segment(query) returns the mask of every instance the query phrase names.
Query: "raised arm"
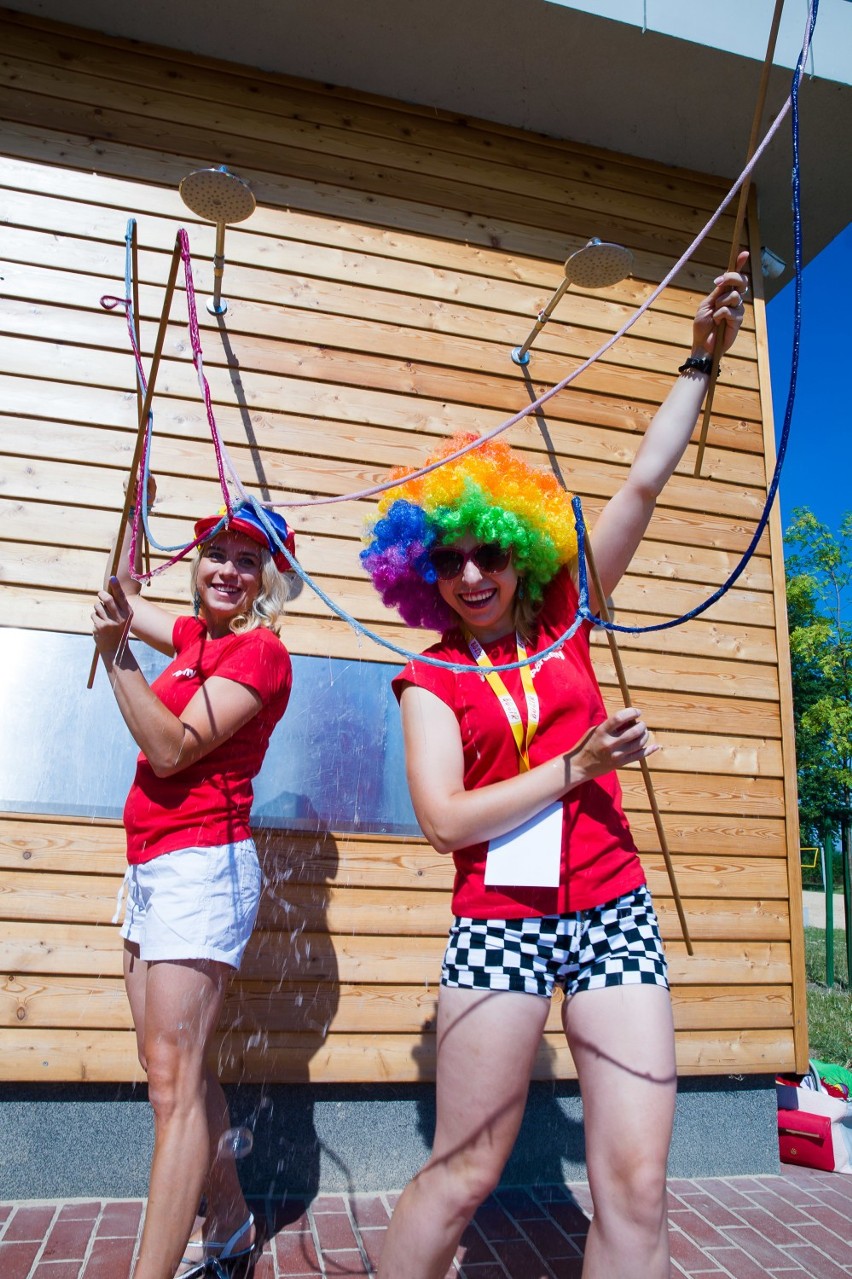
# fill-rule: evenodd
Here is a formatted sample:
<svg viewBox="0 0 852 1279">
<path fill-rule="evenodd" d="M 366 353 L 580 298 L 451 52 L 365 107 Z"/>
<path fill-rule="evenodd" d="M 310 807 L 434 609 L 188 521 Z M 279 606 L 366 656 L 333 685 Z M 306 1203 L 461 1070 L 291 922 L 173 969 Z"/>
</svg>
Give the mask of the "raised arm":
<svg viewBox="0 0 852 1279">
<path fill-rule="evenodd" d="M 446 853 L 505 834 L 586 781 L 645 758 L 656 750 L 638 711 L 625 708 L 593 728 L 570 751 L 515 777 L 472 790 L 465 790 L 463 751 L 458 723 L 452 709 L 431 691 L 407 684 L 402 693 L 401 706 L 407 777 L 415 813 L 425 836 L 438 852 Z"/>
<path fill-rule="evenodd" d="M 125 598 L 132 601 L 132 616 L 130 622 L 130 630 L 132 634 L 157 650 L 169 656 L 174 654 L 172 636 L 176 616 L 141 595 L 141 586 L 129 573 L 129 555 L 131 536 L 131 524 L 129 520 L 121 533 L 121 545 L 116 576 Z M 150 475 L 148 491 L 149 503 L 153 503 L 156 493 L 156 480 Z M 137 546 L 134 568 L 137 573 L 141 571 L 141 547 Z M 109 582 L 105 580 L 103 589 L 108 590 Z"/>
<path fill-rule="evenodd" d="M 696 424 L 708 385 L 708 374 L 697 370 L 689 370 L 680 375 L 647 429 L 625 482 L 605 506 L 592 532 L 592 544 L 603 589 L 607 595 L 613 590 L 628 567 L 647 529 L 659 495 L 684 454 Z M 712 293 L 700 304 L 693 323 L 692 355 L 698 357 L 712 355 L 716 342 L 721 340 L 723 353 L 731 347 L 741 326 L 747 281 L 743 273 L 749 256 L 744 251 L 738 258 L 738 270 L 720 276 Z"/>
<path fill-rule="evenodd" d="M 92 617 L 94 636 L 122 715 L 134 739 L 159 778 L 174 775 L 206 755 L 234 734 L 262 708 L 262 699 L 255 690 L 234 680 L 213 676 L 197 691 L 179 718 L 166 708 L 149 686 L 126 641 L 134 614 L 118 580 L 113 578 L 99 594 Z"/>
</svg>

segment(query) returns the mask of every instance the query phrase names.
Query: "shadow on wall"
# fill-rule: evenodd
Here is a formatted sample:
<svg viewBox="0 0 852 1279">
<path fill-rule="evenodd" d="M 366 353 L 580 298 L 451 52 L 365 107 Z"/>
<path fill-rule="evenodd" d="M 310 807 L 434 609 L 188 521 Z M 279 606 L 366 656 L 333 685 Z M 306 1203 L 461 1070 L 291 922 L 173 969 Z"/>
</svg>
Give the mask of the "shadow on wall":
<svg viewBox="0 0 852 1279">
<path fill-rule="evenodd" d="M 327 1031 L 336 1014 L 340 996 L 337 957 L 327 923 L 329 884 L 336 877 L 339 858 L 336 841 L 326 830 L 303 836 L 268 829 L 255 833 L 265 882 L 256 928 L 226 1004 L 219 1058 L 219 1071 L 233 1083 L 228 1089 L 237 1152 L 246 1132 L 251 1132 L 240 1174 L 249 1190 L 279 1199 L 294 1191 L 310 1199 L 319 1191 L 323 1143 L 315 1126 L 315 1090 L 310 1087 L 311 1060 L 325 1049 Z M 262 1080 L 287 1078 L 286 1087 L 268 1087 Z"/>
</svg>

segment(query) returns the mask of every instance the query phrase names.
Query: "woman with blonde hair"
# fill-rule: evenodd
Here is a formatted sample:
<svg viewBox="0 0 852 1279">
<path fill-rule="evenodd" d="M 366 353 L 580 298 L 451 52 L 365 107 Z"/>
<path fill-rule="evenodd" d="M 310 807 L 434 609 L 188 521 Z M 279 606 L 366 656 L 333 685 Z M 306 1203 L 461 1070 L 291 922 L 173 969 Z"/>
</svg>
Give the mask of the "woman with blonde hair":
<svg viewBox="0 0 852 1279">
<path fill-rule="evenodd" d="M 669 1279 L 665 1177 L 676 1090 L 673 1026 L 664 952 L 652 903 L 623 808 L 617 771 L 657 750 L 637 709 L 607 713 L 591 666 L 588 622 L 545 656 L 570 628 L 578 610 L 576 543 L 570 499 L 551 476 L 538 472 L 502 443 L 490 442 L 396 487 L 383 500 L 362 559 L 385 603 L 398 609 L 407 624 L 440 630 L 444 636 L 423 656 L 466 668 L 461 671 L 412 660 L 393 682 L 401 707 L 408 781 L 418 821 L 434 849 L 454 857 L 453 922 L 444 961 L 438 1006 L 437 1119 L 433 1156 L 406 1188 L 396 1208 L 380 1259 L 380 1279 L 444 1279 L 467 1221 L 498 1181 L 520 1126 L 532 1068 L 556 984 L 565 992 L 561 1019 L 577 1070 L 583 1099 L 588 1173 L 594 1206 L 582 1273 L 585 1279 Z M 687 448 L 705 392 L 715 343 L 728 349 L 742 322 L 746 255 L 701 304 L 694 320 L 692 349 L 675 384 L 649 426 L 625 482 L 604 507 L 592 536 L 602 589 L 609 595 L 624 574 L 648 526 L 657 498 Z M 439 449 L 429 461 L 441 461 L 469 440 L 462 437 Z M 543 658 L 514 670 L 493 669 L 527 660 L 527 653 Z"/>
<path fill-rule="evenodd" d="M 273 729 L 286 709 L 291 687 L 291 660 L 277 632 L 287 595 L 287 562 L 250 504 L 239 504 L 229 517 L 209 516 L 194 525 L 200 543 L 192 567 L 193 615 L 175 617 L 144 597 L 128 566 L 130 531 L 126 530 L 119 574 L 99 593 L 92 616 L 95 640 L 125 722 L 141 751 L 124 812 L 128 857 L 126 914 L 123 926 L 125 983 L 154 1115 L 154 1148 L 148 1203 L 134 1279 L 192 1279 L 216 1264 L 250 1254 L 256 1234 L 235 1170 L 227 1102 L 208 1058 L 230 976 L 238 968 L 256 919 L 262 877 L 249 826 L 253 777 L 259 772 Z M 127 642 L 129 632 L 174 660 L 149 686 Z M 290 551 L 295 544 L 283 518 L 270 512 L 267 518 Z M 206 1217 L 193 1231 L 202 1193 L 206 1196 Z"/>
</svg>

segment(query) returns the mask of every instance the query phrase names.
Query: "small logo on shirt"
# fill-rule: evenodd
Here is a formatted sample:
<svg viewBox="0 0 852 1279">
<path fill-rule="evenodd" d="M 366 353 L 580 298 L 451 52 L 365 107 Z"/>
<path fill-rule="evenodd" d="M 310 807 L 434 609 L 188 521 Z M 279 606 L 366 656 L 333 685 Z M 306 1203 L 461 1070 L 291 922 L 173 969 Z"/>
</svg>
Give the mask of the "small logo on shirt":
<svg viewBox="0 0 852 1279">
<path fill-rule="evenodd" d="M 544 663 L 549 660 L 556 658 L 565 661 L 565 654 L 560 647 L 559 649 L 555 649 L 537 662 L 531 666 L 531 674 L 533 678 L 539 673 Z"/>
<path fill-rule="evenodd" d="M 196 668 L 186 668 L 172 672 L 173 678 L 191 678 L 196 676 L 197 672 Z"/>
</svg>

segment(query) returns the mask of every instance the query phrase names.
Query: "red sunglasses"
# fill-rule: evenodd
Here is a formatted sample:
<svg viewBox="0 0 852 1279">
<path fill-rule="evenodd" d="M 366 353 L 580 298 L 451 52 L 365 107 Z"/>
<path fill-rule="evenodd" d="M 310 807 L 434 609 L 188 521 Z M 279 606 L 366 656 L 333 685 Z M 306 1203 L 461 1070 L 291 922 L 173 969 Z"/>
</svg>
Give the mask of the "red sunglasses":
<svg viewBox="0 0 852 1279">
<path fill-rule="evenodd" d="M 468 561 L 472 561 L 481 572 L 488 574 L 500 572 L 508 566 L 512 553 L 511 548 L 505 548 L 498 542 L 489 542 L 477 546 L 466 552 L 454 547 L 442 546 L 432 548 L 428 554 L 428 559 L 438 578 L 443 581 L 453 580 L 462 573 Z"/>
</svg>

